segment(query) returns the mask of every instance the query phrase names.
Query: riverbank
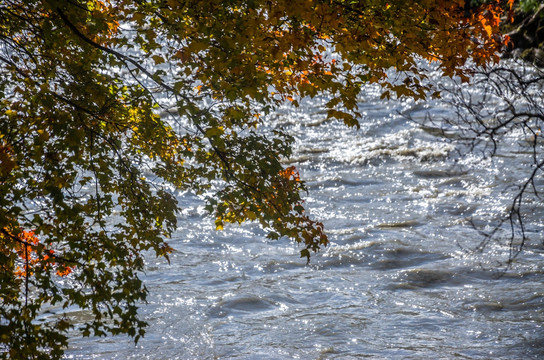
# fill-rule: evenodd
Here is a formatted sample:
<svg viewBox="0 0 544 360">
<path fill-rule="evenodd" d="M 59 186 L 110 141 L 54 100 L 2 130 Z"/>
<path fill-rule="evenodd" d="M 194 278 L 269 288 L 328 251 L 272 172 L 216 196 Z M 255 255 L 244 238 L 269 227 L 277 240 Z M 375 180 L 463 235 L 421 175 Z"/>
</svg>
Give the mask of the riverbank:
<svg viewBox="0 0 544 360">
<path fill-rule="evenodd" d="M 539 67 L 544 67 L 544 4 L 541 4 L 528 14 L 518 10 L 514 18 L 514 22 L 505 26 L 505 32 L 511 39 L 508 50 L 503 54 L 503 58 L 520 58 L 533 64 Z"/>
</svg>

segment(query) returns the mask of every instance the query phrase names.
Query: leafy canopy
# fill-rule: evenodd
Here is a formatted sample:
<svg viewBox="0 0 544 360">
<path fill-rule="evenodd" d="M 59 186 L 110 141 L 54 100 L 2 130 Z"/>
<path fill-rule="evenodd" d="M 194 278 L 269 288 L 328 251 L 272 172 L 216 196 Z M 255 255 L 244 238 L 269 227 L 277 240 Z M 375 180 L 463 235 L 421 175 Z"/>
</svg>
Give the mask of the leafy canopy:
<svg viewBox="0 0 544 360">
<path fill-rule="evenodd" d="M 127 333 L 137 341 L 144 333 L 145 323 L 137 317 L 137 305 L 146 299 L 147 290 L 137 275 L 144 267 L 143 252 L 150 251 L 167 258 L 171 249 L 165 241 L 176 228 L 177 199 L 170 190 L 190 191 L 203 196 L 219 230 L 227 223 L 256 221 L 269 230 L 271 239 L 287 236 L 304 245 L 303 258 L 328 243 L 321 224 L 306 215 L 301 194 L 306 188 L 295 167 L 283 167 L 280 160 L 291 155 L 292 136 L 267 124 L 265 116 L 285 101 L 297 106 L 302 97 L 326 94 L 328 116 L 358 127 L 357 98 L 364 83 L 380 83 L 384 96 L 406 96 L 423 99 L 432 89 L 424 82 L 428 74 L 420 60 L 438 61 L 444 76 L 469 77 L 468 60 L 479 66 L 495 60 L 505 40 L 497 34 L 501 10 L 496 2 L 472 9 L 461 0 L 355 1 L 333 0 L 203 0 L 3 0 L 0 4 L 0 326 L 0 351 L 5 358 L 58 358 L 67 344 L 67 332 L 72 325 L 60 310 L 75 306 L 89 311 L 90 321 L 77 325 L 83 336 Z M 58 314 L 44 322 L 37 319 L 48 308 Z M 386 78 L 387 69 L 397 70 L 397 81 Z"/>
</svg>

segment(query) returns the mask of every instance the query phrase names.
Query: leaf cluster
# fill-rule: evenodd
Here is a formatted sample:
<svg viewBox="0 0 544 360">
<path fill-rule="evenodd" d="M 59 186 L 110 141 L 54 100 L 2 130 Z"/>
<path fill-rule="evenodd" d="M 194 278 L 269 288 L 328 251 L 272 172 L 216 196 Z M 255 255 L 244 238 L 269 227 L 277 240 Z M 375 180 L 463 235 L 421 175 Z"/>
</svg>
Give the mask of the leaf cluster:
<svg viewBox="0 0 544 360">
<path fill-rule="evenodd" d="M 286 100 L 296 106 L 302 97 L 328 95 L 328 116 L 358 127 L 358 99 L 363 83 L 381 83 L 385 96 L 406 96 L 423 99 L 431 89 L 424 81 L 428 75 L 420 60 L 439 61 L 444 75 L 467 78 L 471 71 L 464 65 L 470 60 L 481 66 L 497 59 L 496 52 L 505 44 L 498 32 L 501 9 L 493 3 L 466 13 L 463 0 L 447 1 L 413 0 L 401 3 L 382 0 L 361 1 L 219 0 L 195 1 L 173 0 L 5 0 L 0 3 L 0 245 L 1 286 L 0 339 L 3 358 L 59 358 L 67 342 L 67 330 L 73 326 L 63 314 L 43 323 L 37 320 L 47 306 L 66 308 L 77 306 L 88 312 L 91 320 L 77 326 L 84 336 L 126 333 L 137 341 L 144 333 L 145 323 L 137 317 L 137 305 L 146 300 L 147 290 L 137 275 L 144 269 L 144 252 L 167 257 L 172 250 L 165 241 L 176 228 L 176 215 L 180 205 L 170 189 L 193 192 L 203 196 L 219 230 L 228 223 L 255 221 L 270 230 L 270 238 L 287 236 L 304 245 L 301 255 L 307 257 L 329 243 L 322 224 L 307 216 L 301 194 L 307 190 L 295 167 L 283 167 L 281 160 L 290 157 L 293 137 L 267 123 L 267 115 Z M 403 81 L 388 80 L 386 72 L 393 67 Z"/>
</svg>

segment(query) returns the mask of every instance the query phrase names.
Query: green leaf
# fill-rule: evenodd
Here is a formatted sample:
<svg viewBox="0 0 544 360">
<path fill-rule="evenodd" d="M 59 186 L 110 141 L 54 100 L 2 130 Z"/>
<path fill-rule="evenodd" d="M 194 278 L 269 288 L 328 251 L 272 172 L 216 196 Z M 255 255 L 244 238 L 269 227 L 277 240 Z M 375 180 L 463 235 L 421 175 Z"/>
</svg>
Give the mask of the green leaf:
<svg viewBox="0 0 544 360">
<path fill-rule="evenodd" d="M 159 55 L 153 55 L 152 57 L 156 65 L 164 63 L 165 61 L 163 57 Z"/>
<path fill-rule="evenodd" d="M 225 132 L 224 131 L 222 127 L 210 127 L 212 128 L 208 128 L 205 132 L 205 136 L 209 138 L 221 135 Z"/>
</svg>

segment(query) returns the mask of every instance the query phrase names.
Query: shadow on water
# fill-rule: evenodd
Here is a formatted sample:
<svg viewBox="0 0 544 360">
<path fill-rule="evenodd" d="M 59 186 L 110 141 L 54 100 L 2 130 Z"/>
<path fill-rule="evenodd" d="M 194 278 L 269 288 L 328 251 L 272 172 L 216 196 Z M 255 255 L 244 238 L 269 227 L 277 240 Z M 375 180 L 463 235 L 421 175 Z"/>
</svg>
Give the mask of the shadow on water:
<svg viewBox="0 0 544 360">
<path fill-rule="evenodd" d="M 446 260 L 452 258 L 446 254 L 423 251 L 416 248 L 402 247 L 391 247 L 391 244 L 375 242 L 361 242 L 359 245 L 337 246 L 333 248 L 326 254 L 327 260 L 323 261 L 321 265 L 325 268 L 334 267 L 343 267 L 360 266 L 369 268 L 373 270 L 379 270 L 383 271 L 399 269 L 406 269 L 414 267 L 420 267 L 426 264 Z"/>
<path fill-rule="evenodd" d="M 385 288 L 392 290 L 401 289 L 408 289 L 415 290 L 421 288 L 430 288 L 444 286 L 457 286 L 463 283 L 463 279 L 459 279 L 457 275 L 449 270 L 427 269 L 413 269 L 400 272 L 397 278 L 392 280 L 394 282 Z"/>
<path fill-rule="evenodd" d="M 249 295 L 242 295 L 234 298 L 220 301 L 215 304 L 208 310 L 207 315 L 213 318 L 218 318 L 228 316 L 234 313 L 241 317 L 244 313 L 249 314 L 259 312 L 270 311 L 276 309 L 276 304 L 261 297 Z"/>
<path fill-rule="evenodd" d="M 525 352 L 527 358 L 534 359 L 544 359 L 544 330 L 541 330 L 538 335 L 539 336 L 534 337 L 532 336 L 524 339 L 518 343 L 509 347 L 510 350 L 515 353 L 521 353 Z"/>
<path fill-rule="evenodd" d="M 369 264 L 371 268 L 378 270 L 386 270 L 408 268 L 416 266 L 421 266 L 425 264 L 448 259 L 450 257 L 444 254 L 435 253 L 415 250 L 416 249 L 404 248 L 396 248 L 394 249 L 384 249 L 374 253 L 374 261 Z"/>
</svg>

